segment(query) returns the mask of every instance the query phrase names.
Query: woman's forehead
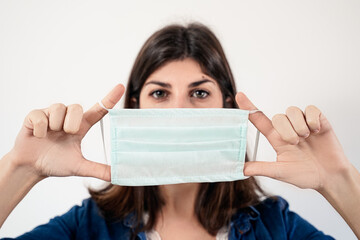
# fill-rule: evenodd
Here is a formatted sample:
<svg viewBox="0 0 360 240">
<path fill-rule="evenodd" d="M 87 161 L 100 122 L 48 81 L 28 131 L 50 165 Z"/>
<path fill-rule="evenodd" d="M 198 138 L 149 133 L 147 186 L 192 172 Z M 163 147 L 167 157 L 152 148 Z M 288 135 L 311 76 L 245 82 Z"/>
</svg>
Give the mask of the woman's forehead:
<svg viewBox="0 0 360 240">
<path fill-rule="evenodd" d="M 216 81 L 209 76 L 204 73 L 201 68 L 199 63 L 194 60 L 190 58 L 187 58 L 183 60 L 177 60 L 171 61 L 167 63 L 160 67 L 156 70 L 146 79 L 145 83 L 152 81 L 158 81 L 165 82 L 171 85 L 176 84 L 183 84 L 187 85 L 195 81 L 200 81 L 206 79 L 210 82 L 216 83 Z"/>
</svg>

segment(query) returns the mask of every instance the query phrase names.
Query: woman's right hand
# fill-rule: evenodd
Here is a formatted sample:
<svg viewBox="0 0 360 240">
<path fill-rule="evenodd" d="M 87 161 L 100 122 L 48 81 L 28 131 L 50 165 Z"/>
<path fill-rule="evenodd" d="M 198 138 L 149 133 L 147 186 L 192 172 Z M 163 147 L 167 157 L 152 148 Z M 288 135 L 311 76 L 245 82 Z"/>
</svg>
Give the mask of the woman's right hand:
<svg viewBox="0 0 360 240">
<path fill-rule="evenodd" d="M 106 181 L 110 181 L 110 166 L 103 164 L 90 161 L 84 158 L 81 149 L 81 141 L 92 126 L 108 113 L 97 103 L 84 114 L 81 106 L 77 104 L 66 106 L 62 104 L 54 104 L 45 109 L 31 111 L 26 117 L 22 127 L 16 139 L 15 144 L 11 152 L 13 164 L 17 167 L 24 167 L 41 178 L 45 178 L 48 176 L 82 176 L 99 178 Z M 115 104 L 119 101 L 124 92 L 124 86 L 119 84 L 101 101 L 106 108 L 113 108 Z"/>
</svg>

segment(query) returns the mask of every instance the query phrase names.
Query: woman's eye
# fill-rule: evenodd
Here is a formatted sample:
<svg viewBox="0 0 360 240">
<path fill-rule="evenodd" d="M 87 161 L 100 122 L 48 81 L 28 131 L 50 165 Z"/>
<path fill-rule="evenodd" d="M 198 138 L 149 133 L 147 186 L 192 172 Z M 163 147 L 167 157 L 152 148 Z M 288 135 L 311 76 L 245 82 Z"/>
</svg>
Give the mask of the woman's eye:
<svg viewBox="0 0 360 240">
<path fill-rule="evenodd" d="M 192 94 L 193 97 L 198 98 L 206 98 L 209 94 L 209 93 L 203 90 L 195 90 Z"/>
<path fill-rule="evenodd" d="M 153 92 L 152 91 L 151 96 L 152 96 L 157 99 L 166 97 L 167 95 L 167 93 L 165 91 L 161 90 L 157 90 Z"/>
</svg>

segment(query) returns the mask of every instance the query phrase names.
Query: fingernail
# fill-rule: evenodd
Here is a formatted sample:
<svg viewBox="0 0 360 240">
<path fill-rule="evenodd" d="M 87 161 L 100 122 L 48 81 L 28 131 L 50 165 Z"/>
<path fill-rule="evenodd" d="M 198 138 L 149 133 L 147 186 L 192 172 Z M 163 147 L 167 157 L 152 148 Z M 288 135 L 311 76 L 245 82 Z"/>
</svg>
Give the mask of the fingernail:
<svg viewBox="0 0 360 240">
<path fill-rule="evenodd" d="M 305 134 L 304 133 L 303 137 L 306 138 L 310 135 L 310 132 L 309 132 Z"/>
<path fill-rule="evenodd" d="M 315 134 L 319 132 L 321 130 L 317 129 L 313 131 Z"/>
</svg>

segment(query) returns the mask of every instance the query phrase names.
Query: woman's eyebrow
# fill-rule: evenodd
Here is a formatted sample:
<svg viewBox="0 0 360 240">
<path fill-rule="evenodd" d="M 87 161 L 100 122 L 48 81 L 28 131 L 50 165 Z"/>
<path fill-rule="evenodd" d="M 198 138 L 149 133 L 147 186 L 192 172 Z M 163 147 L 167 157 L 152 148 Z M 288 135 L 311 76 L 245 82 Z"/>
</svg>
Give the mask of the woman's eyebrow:
<svg viewBox="0 0 360 240">
<path fill-rule="evenodd" d="M 147 82 L 144 86 L 145 86 L 149 84 L 153 84 L 158 85 L 165 88 L 171 88 L 171 85 L 170 84 L 158 81 L 151 81 Z"/>
<path fill-rule="evenodd" d="M 146 86 L 150 84 L 153 84 L 158 85 L 165 88 L 171 88 L 171 84 L 162 82 L 160 81 L 153 80 L 148 82 L 143 86 Z M 210 82 L 211 83 L 215 84 L 214 82 L 208 79 L 204 79 L 197 81 L 193 82 L 188 85 L 189 88 L 196 87 L 204 83 Z"/>
<path fill-rule="evenodd" d="M 189 88 L 194 87 L 196 87 L 204 83 L 209 82 L 215 84 L 214 82 L 208 79 L 202 79 L 204 80 L 197 81 L 192 83 L 188 85 Z"/>
</svg>

